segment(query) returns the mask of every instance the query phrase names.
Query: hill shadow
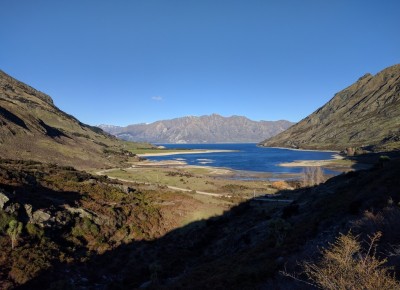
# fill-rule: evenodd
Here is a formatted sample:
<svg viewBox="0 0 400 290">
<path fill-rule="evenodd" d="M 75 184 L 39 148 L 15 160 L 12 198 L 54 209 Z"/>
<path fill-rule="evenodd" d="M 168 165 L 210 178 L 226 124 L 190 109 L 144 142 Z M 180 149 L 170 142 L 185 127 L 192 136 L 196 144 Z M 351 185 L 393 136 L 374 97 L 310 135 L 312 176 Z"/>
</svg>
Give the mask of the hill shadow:
<svg viewBox="0 0 400 290">
<path fill-rule="evenodd" d="M 347 157 L 350 160 L 354 161 L 354 165 L 353 163 L 352 167 L 354 170 L 362 170 L 369 169 L 375 166 L 384 166 L 387 161 L 392 160 L 399 159 L 400 157 L 400 151 L 387 151 L 389 152 L 368 153 L 355 156 Z M 390 159 L 382 159 L 381 156 L 386 156 Z"/>
<path fill-rule="evenodd" d="M 96 253 L 86 261 L 72 264 L 56 262 L 55 266 L 17 289 L 136 289 L 140 288 L 157 289 L 254 289 L 256 285 L 269 285 L 263 289 L 285 289 L 271 284 L 265 284 L 268 279 L 274 280 L 278 272 L 288 264 L 296 264 L 296 253 L 305 247 L 310 240 L 322 235 L 321 244 L 313 244 L 314 251 L 318 251 L 318 247 L 330 243 L 340 231 L 345 232 L 348 227 L 348 221 L 370 208 L 384 208 L 389 197 L 395 204 L 400 202 L 400 196 L 392 194 L 398 190 L 397 171 L 400 166 L 400 161 L 394 161 L 384 167 L 375 167 L 370 170 L 352 172 L 332 178 L 325 183 L 311 188 L 302 188 L 289 193 L 296 200 L 290 204 L 271 208 L 267 203 L 250 200 L 233 207 L 220 216 L 192 223 L 172 231 L 157 239 L 149 241 L 136 241 L 118 247 L 101 255 Z M 287 289 L 309 289 L 298 285 L 294 288 L 292 280 Z M 289 194 L 286 190 L 281 194 Z"/>
</svg>

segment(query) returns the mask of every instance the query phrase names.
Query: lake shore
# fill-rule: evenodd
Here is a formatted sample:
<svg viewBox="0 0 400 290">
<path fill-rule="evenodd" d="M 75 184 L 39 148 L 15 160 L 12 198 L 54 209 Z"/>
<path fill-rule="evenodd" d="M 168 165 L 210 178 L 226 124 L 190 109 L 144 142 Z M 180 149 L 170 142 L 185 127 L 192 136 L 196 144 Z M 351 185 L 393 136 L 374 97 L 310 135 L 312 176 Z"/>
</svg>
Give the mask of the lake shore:
<svg viewBox="0 0 400 290">
<path fill-rule="evenodd" d="M 199 149 L 199 150 L 194 149 L 192 150 L 185 150 L 173 152 L 165 152 L 149 153 L 137 154 L 137 156 L 141 157 L 145 157 L 164 156 L 174 155 L 189 154 L 195 154 L 214 153 L 234 152 L 239 152 L 236 150 L 203 150 Z"/>
<path fill-rule="evenodd" d="M 326 150 L 308 149 L 299 149 L 295 148 L 281 147 L 267 147 L 265 146 L 257 145 L 257 147 L 262 148 L 266 148 L 283 149 L 295 151 L 313 152 L 330 152 L 339 154 L 340 152 L 341 151 L 333 150 Z"/>
<path fill-rule="evenodd" d="M 279 166 L 284 167 L 307 167 L 318 166 L 325 167 L 334 165 L 338 165 L 337 164 L 336 160 L 345 160 L 345 157 L 341 155 L 337 154 L 334 154 L 332 159 L 322 160 L 297 160 L 292 162 L 288 162 L 280 163 Z"/>
</svg>

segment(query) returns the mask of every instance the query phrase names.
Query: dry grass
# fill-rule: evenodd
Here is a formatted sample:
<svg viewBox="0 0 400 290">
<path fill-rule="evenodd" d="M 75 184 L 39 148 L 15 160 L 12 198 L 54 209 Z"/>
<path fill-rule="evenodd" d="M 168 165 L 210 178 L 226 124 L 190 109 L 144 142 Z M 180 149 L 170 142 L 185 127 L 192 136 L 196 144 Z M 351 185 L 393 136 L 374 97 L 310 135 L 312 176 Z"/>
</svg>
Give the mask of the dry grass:
<svg viewBox="0 0 400 290">
<path fill-rule="evenodd" d="M 269 183 L 265 181 L 245 180 L 237 180 L 227 179 L 211 176 L 210 175 L 213 169 L 197 168 L 174 168 L 138 168 L 118 169 L 113 171 L 109 171 L 106 173 L 108 176 L 130 180 L 137 182 L 172 186 L 192 190 L 216 193 L 228 193 L 233 196 L 252 197 L 255 191 L 257 193 L 269 193 L 273 194 L 277 190 L 269 188 Z"/>
<path fill-rule="evenodd" d="M 303 266 L 304 272 L 311 282 L 302 281 L 321 289 L 334 290 L 348 289 L 383 290 L 389 290 L 400 289 L 400 284 L 391 273 L 389 268 L 385 267 L 386 259 L 381 260 L 377 257 L 375 251 L 376 245 L 382 234 L 378 232 L 369 237 L 367 249 L 365 251 L 355 236 L 350 233 L 346 235 L 341 234 L 330 248 L 322 250 L 322 259 L 316 263 L 303 262 Z M 287 273 L 282 273 L 285 275 L 300 280 L 296 277 Z"/>
</svg>

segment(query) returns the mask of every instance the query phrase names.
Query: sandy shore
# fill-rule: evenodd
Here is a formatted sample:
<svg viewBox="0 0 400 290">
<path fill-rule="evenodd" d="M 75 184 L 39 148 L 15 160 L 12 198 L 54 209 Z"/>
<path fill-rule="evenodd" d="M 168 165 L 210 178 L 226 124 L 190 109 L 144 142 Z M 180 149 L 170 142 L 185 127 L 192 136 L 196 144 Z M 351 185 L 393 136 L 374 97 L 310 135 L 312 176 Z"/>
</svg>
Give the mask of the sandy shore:
<svg viewBox="0 0 400 290">
<path fill-rule="evenodd" d="M 337 165 L 336 163 L 335 165 L 335 160 L 342 160 L 345 158 L 344 157 L 338 154 L 334 154 L 332 159 L 324 160 L 299 160 L 291 162 L 284 163 L 280 163 L 279 166 L 286 167 L 303 167 L 322 166 L 328 166 Z"/>
<path fill-rule="evenodd" d="M 181 150 L 183 151 L 171 152 L 167 152 L 151 153 L 137 154 L 137 156 L 142 157 L 161 156 L 175 155 L 188 154 L 196 154 L 213 153 L 232 152 L 237 152 L 237 150 Z"/>
</svg>

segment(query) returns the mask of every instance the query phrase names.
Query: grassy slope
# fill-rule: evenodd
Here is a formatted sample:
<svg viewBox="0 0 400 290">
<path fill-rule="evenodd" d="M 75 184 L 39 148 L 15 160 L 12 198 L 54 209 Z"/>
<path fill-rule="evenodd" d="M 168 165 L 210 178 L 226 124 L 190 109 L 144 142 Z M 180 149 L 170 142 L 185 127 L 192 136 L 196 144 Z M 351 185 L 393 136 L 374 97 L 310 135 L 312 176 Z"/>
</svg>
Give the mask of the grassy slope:
<svg viewBox="0 0 400 290">
<path fill-rule="evenodd" d="M 284 197 L 295 198 L 295 202 L 289 205 L 274 204 L 249 201 L 228 210 L 221 216 L 188 224 L 152 241 L 134 241 L 116 248 L 100 256 L 95 255 L 82 263 L 74 263 L 54 268 L 43 275 L 27 284 L 28 288 L 39 284 L 45 288 L 56 283 L 65 285 L 75 280 L 74 287 L 87 287 L 95 284 L 114 288 L 133 289 L 148 281 L 152 280 L 155 289 L 255 289 L 259 287 L 269 289 L 299 289 L 294 280 L 287 280 L 277 273 L 286 266 L 289 271 L 296 271 L 297 261 L 316 258 L 320 246 L 326 246 L 341 232 L 347 232 L 351 227 L 353 232 L 364 237 L 380 229 L 384 233 L 377 253 L 387 253 L 390 245 L 400 244 L 400 235 L 396 229 L 400 216 L 397 172 L 400 167 L 400 160 L 380 164 L 369 171 L 352 172 L 333 178 L 321 186 L 282 193 Z M 397 272 L 400 268 L 400 260 L 393 255 L 388 261 Z M 69 275 L 64 275 L 67 268 Z"/>
<path fill-rule="evenodd" d="M 129 152 L 143 148 L 152 148 L 149 144 L 141 143 L 123 142 L 97 128 L 82 123 L 73 117 L 59 110 L 53 103 L 50 97 L 14 79 L 0 71 L 0 141 L 2 149 L 0 153 L 0 157 L 17 159 L 32 159 L 40 161 L 58 163 L 66 165 L 72 165 L 79 168 L 97 168 L 118 165 L 128 160 Z"/>
<path fill-rule="evenodd" d="M 348 147 L 365 147 L 372 144 L 376 150 L 391 150 L 400 149 L 400 65 L 394 65 L 382 71 L 375 76 L 367 75 L 361 78 L 354 84 L 339 92 L 326 104 L 304 119 L 287 130 L 261 143 L 263 146 L 276 147 L 291 147 L 307 149 L 326 149 L 343 150 Z"/>
<path fill-rule="evenodd" d="M 78 264 L 96 255 L 133 242 L 148 241 L 162 236 L 171 230 L 198 219 L 221 214 L 232 205 L 228 202 L 210 197 L 196 197 L 190 194 L 172 192 L 161 187 L 130 184 L 124 184 L 104 177 L 94 176 L 72 168 L 27 161 L 0 160 L 0 192 L 10 199 L 0 211 L 0 289 L 8 289 L 26 283 L 46 271 L 55 267 L 62 272 L 68 265 Z M 24 227 L 15 250 L 11 250 L 10 240 L 6 233 L 10 219 L 16 219 L 22 222 Z M 40 222 L 28 216 L 38 211 L 48 213 L 51 218 L 40 227 Z"/>
</svg>

